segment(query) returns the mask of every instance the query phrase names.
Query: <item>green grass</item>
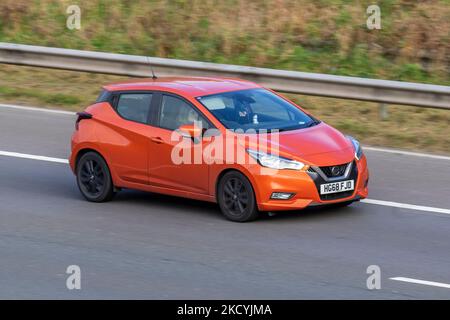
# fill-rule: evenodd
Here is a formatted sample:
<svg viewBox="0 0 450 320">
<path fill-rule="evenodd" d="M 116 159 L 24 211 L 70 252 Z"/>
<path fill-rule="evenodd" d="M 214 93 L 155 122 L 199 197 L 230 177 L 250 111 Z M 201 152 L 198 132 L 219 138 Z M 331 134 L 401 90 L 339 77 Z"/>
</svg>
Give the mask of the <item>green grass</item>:
<svg viewBox="0 0 450 320">
<path fill-rule="evenodd" d="M 38 101 L 42 104 L 45 104 L 64 107 L 71 106 L 79 105 L 82 101 L 79 97 L 72 95 L 57 93 L 51 93 L 40 90 L 33 89 L 19 88 L 15 88 L 0 86 L 0 96 L 7 100 L 11 99 L 15 99 L 17 97 L 25 98 L 29 98 Z"/>
<path fill-rule="evenodd" d="M 225 63 L 374 78 L 389 79 L 450 85 L 450 6 L 447 0 L 412 1 L 408 0 L 381 0 L 376 2 L 381 8 L 382 30 L 368 30 L 365 25 L 367 17 L 366 10 L 369 1 L 349 0 L 264 0 L 256 1 L 234 0 L 211 1 L 205 0 L 192 1 L 184 0 L 93 0 L 89 1 L 73 0 L 1 0 L 0 5 L 0 41 L 122 53 Z M 79 4 L 81 9 L 81 30 L 67 30 L 65 9 L 71 4 Z"/>
</svg>

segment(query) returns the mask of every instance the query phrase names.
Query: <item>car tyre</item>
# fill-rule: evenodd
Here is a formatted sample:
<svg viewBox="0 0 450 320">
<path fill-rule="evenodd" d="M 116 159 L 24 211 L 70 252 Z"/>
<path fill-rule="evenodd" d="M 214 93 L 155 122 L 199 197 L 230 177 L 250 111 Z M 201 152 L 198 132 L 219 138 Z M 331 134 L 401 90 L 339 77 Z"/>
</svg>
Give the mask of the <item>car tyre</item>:
<svg viewBox="0 0 450 320">
<path fill-rule="evenodd" d="M 258 216 L 259 213 L 257 207 L 253 188 L 250 182 L 242 173 L 235 171 L 229 171 L 220 179 L 217 192 L 218 192 L 217 199 L 222 212 L 227 219 L 237 222 L 245 222 L 255 220 Z"/>
<path fill-rule="evenodd" d="M 81 157 L 77 163 L 76 170 L 76 174 L 78 187 L 83 196 L 90 202 L 106 202 L 111 200 L 115 194 L 110 172 L 107 164 L 103 158 L 97 152 L 88 152 L 81 156 Z"/>
</svg>

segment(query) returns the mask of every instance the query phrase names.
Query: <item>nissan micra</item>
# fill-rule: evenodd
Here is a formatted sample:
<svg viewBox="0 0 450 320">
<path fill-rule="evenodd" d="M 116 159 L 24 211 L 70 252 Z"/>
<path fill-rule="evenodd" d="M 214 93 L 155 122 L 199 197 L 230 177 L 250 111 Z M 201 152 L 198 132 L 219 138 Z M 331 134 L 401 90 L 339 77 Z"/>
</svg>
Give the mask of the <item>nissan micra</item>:
<svg viewBox="0 0 450 320">
<path fill-rule="evenodd" d="M 72 139 L 70 166 L 75 175 L 80 192 L 88 201 L 103 202 L 111 200 L 115 194 L 123 188 L 136 189 L 218 203 L 223 214 L 230 220 L 241 222 L 253 220 L 259 213 L 301 209 L 312 206 L 325 205 L 343 206 L 367 197 L 369 176 L 366 158 L 358 141 L 338 131 L 279 94 L 249 81 L 221 78 L 177 77 L 136 80 L 108 85 L 104 87 L 96 102 L 78 114 Z"/>
</svg>

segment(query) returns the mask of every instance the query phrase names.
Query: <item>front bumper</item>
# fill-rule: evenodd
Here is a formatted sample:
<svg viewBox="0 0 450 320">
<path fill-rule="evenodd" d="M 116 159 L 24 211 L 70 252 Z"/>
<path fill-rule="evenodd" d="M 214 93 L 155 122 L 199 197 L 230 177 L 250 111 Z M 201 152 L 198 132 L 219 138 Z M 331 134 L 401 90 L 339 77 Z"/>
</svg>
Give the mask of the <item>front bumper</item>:
<svg viewBox="0 0 450 320">
<path fill-rule="evenodd" d="M 355 179 L 355 187 L 353 191 L 332 194 L 325 196 L 320 196 L 320 184 L 329 182 L 324 180 L 318 175 L 304 171 L 286 170 L 275 170 L 269 169 L 258 172 L 252 172 L 255 188 L 255 192 L 259 210 L 264 211 L 273 211 L 303 209 L 309 206 L 325 205 L 342 202 L 354 201 L 368 197 L 368 183 L 369 175 L 366 159 L 364 155 L 360 160 L 354 160 L 354 165 L 348 177 L 338 180 L 332 182 L 337 182 L 351 179 Z M 296 193 L 290 200 L 275 200 L 270 198 L 273 192 L 285 192 Z"/>
</svg>

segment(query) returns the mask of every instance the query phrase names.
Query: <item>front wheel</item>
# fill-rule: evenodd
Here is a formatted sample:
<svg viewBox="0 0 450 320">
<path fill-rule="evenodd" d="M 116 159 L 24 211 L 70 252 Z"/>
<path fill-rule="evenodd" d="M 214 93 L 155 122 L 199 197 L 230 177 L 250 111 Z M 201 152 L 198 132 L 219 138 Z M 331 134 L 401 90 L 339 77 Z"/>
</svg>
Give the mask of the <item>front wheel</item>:
<svg viewBox="0 0 450 320">
<path fill-rule="evenodd" d="M 248 179 L 242 174 L 236 171 L 232 171 L 225 174 L 221 179 L 218 186 L 218 192 L 217 199 L 222 212 L 229 220 L 237 222 L 244 222 L 253 220 L 257 218 L 258 212 L 253 189 Z"/>
<path fill-rule="evenodd" d="M 77 183 L 80 191 L 87 200 L 93 202 L 105 202 L 111 200 L 114 195 L 114 188 L 109 169 L 104 159 L 98 154 L 94 152 L 87 152 L 78 160 L 76 174 L 77 178 Z"/>
</svg>

